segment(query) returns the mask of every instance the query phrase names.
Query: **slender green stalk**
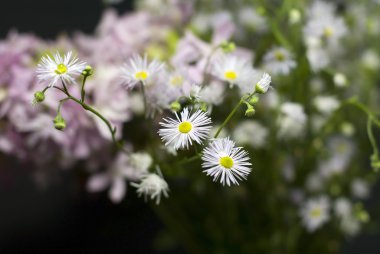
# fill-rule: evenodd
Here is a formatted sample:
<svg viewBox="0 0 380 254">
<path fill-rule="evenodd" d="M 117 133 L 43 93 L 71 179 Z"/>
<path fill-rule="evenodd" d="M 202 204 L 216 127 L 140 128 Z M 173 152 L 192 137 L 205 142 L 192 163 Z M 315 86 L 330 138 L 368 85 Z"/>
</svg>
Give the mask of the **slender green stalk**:
<svg viewBox="0 0 380 254">
<path fill-rule="evenodd" d="M 64 102 L 67 102 L 65 101 L 69 100 L 69 98 L 67 98 L 60 100 L 59 103 L 57 110 L 57 113 L 60 114 L 61 108 Z"/>
<path fill-rule="evenodd" d="M 346 101 L 346 103 L 347 103 L 356 107 L 364 112 L 370 117 L 372 118 L 371 120 L 374 124 L 380 128 L 380 122 L 377 118 L 375 113 L 374 113 L 367 107 L 361 103 L 359 102 L 354 98 Z"/>
<path fill-rule="evenodd" d="M 372 128 L 372 124 L 373 120 L 372 117 L 368 117 L 367 124 L 367 134 L 370 141 L 371 145 L 373 149 L 373 154 L 375 158 L 378 158 L 379 153 L 378 148 L 373 132 Z"/>
<path fill-rule="evenodd" d="M 222 130 L 234 115 L 238 109 L 239 109 L 242 104 L 243 104 L 244 100 L 241 99 L 237 105 L 235 107 L 230 113 L 222 124 L 218 129 L 215 135 L 214 134 L 214 138 L 217 138 Z"/>
<path fill-rule="evenodd" d="M 71 100 L 82 106 L 82 108 L 88 111 L 89 111 L 95 115 L 105 123 L 109 130 L 111 134 L 114 145 L 120 150 L 126 153 L 128 153 L 120 142 L 117 141 L 116 136 L 116 128 L 112 126 L 110 122 L 100 113 L 92 107 L 78 99 L 72 96 L 65 87 L 66 87 L 63 81 L 62 82 L 64 89 L 55 86 L 53 87 L 57 89 L 64 93 L 64 94 L 68 97 L 60 101 L 59 109 L 60 111 L 61 103 L 62 101 L 62 103 L 67 100 Z"/>
<path fill-rule="evenodd" d="M 244 96 L 241 98 L 239 102 L 233 109 L 222 124 L 218 129 L 215 135 L 214 134 L 214 138 L 217 138 L 222 130 L 234 115 L 241 105 L 246 102 L 250 100 L 255 93 L 255 92 L 252 93 L 247 96 L 249 97 L 244 98 Z"/>
<path fill-rule="evenodd" d="M 82 84 L 81 89 L 81 102 L 84 102 L 85 98 L 85 83 L 87 79 L 88 76 L 85 76 L 84 75 Z"/>
<path fill-rule="evenodd" d="M 177 163 L 179 165 L 187 164 L 187 163 L 195 161 L 201 158 L 202 155 L 199 153 L 189 158 L 186 158 Z"/>
<path fill-rule="evenodd" d="M 140 82 L 141 91 L 143 96 L 144 106 L 145 117 L 146 115 L 147 117 L 147 102 L 146 98 L 145 87 L 143 82 Z"/>
</svg>

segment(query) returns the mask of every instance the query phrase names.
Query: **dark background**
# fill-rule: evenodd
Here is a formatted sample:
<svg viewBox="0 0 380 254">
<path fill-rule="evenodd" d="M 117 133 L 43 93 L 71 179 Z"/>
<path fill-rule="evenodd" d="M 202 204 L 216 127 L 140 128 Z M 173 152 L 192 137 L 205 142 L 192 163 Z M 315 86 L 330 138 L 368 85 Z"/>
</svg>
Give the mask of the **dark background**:
<svg viewBox="0 0 380 254">
<path fill-rule="evenodd" d="M 134 191 L 129 191 L 126 199 L 119 205 L 112 204 L 108 199 L 106 193 L 98 194 L 87 194 L 84 189 L 85 178 L 78 173 L 80 169 L 69 171 L 61 171 L 57 173 L 56 181 L 44 190 L 37 189 L 27 165 L 22 165 L 17 161 L 0 155 L 0 253 L 152 253 L 161 253 L 154 250 L 156 234 L 161 232 L 164 228 L 149 205 L 137 198 Z M 21 1 L 13 0 L 1 0 L 0 5 L 0 38 L 4 38 L 10 29 L 14 28 L 21 32 L 32 32 L 41 37 L 53 39 L 64 30 L 68 33 L 79 30 L 87 33 L 93 32 L 100 19 L 102 12 L 106 7 L 101 0 L 25 0 Z M 343 249 L 343 253 L 379 253 L 380 246 L 379 235 L 366 233 L 348 242 Z M 120 4 L 113 6 L 121 13 L 132 10 L 134 1 L 126 0 Z M 376 193 L 380 193 L 378 185 L 373 195 L 373 200 L 368 201 L 367 205 L 371 206 L 379 202 Z M 177 247 L 169 253 L 184 253 L 182 247 Z"/>
</svg>

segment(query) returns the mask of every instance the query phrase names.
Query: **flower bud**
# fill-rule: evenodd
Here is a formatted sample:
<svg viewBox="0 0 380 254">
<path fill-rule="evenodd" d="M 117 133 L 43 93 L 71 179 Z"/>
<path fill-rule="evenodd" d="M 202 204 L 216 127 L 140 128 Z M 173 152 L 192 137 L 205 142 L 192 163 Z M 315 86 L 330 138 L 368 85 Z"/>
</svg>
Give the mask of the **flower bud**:
<svg viewBox="0 0 380 254">
<path fill-rule="evenodd" d="M 171 110 L 175 111 L 176 112 L 177 112 L 181 110 L 181 104 L 177 101 L 175 101 L 171 103 L 170 106 Z"/>
<path fill-rule="evenodd" d="M 245 116 L 250 117 L 254 115 L 255 113 L 255 109 L 252 107 L 248 107 L 245 113 Z"/>
<path fill-rule="evenodd" d="M 249 100 L 249 104 L 254 105 L 258 103 L 259 101 L 259 97 L 258 96 L 254 96 Z"/>
<path fill-rule="evenodd" d="M 302 17 L 301 14 L 301 12 L 297 9 L 291 9 L 289 12 L 289 23 L 292 24 L 296 24 L 300 22 Z"/>
<path fill-rule="evenodd" d="M 93 73 L 93 68 L 89 65 L 88 64 L 82 72 L 82 75 L 87 77 L 92 75 Z"/>
<path fill-rule="evenodd" d="M 271 80 L 271 76 L 269 74 L 265 73 L 264 73 L 262 77 L 256 85 L 255 88 L 255 92 L 262 94 L 267 92 L 270 86 Z"/>
<path fill-rule="evenodd" d="M 35 92 L 34 97 L 34 102 L 39 103 L 44 101 L 45 99 L 45 97 L 44 92 L 40 91 L 36 91 L 38 92 Z"/>
<path fill-rule="evenodd" d="M 229 53 L 233 52 L 236 48 L 235 44 L 232 42 L 225 41 L 221 43 L 220 45 L 221 49 L 225 52 L 223 53 Z"/>
<path fill-rule="evenodd" d="M 370 216 L 369 215 L 366 211 L 363 210 L 359 212 L 358 211 L 357 216 L 358 220 L 364 223 L 366 223 L 370 220 Z"/>
<path fill-rule="evenodd" d="M 54 123 L 54 127 L 58 130 L 62 130 L 66 128 L 66 123 L 65 121 L 59 113 L 54 119 L 53 121 Z"/>
<path fill-rule="evenodd" d="M 207 103 L 203 102 L 202 101 L 200 108 L 201 111 L 206 112 L 207 112 L 208 108 L 208 107 Z"/>
</svg>

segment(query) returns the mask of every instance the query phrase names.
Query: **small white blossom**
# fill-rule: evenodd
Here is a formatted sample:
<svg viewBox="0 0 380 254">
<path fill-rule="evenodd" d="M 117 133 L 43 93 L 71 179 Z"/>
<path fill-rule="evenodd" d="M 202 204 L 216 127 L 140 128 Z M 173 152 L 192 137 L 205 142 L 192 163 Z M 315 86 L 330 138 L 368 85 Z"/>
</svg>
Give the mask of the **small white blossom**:
<svg viewBox="0 0 380 254">
<path fill-rule="evenodd" d="M 322 190 L 324 186 L 325 182 L 321 175 L 320 176 L 319 172 L 312 172 L 311 175 L 310 173 L 306 179 L 306 189 L 311 192 L 318 192 Z"/>
<path fill-rule="evenodd" d="M 238 124 L 236 128 L 234 130 L 232 135 L 237 144 L 245 145 L 248 144 L 255 148 L 261 148 L 265 145 L 268 135 L 268 130 L 261 124 L 255 121 L 251 120 L 247 120 Z"/>
<path fill-rule="evenodd" d="M 161 128 L 158 132 L 164 142 L 166 146 L 173 144 L 176 150 L 183 148 L 187 148 L 192 144 L 192 140 L 201 145 L 203 139 L 207 138 L 211 128 L 211 119 L 203 112 L 199 110 L 192 114 L 191 113 L 189 108 L 185 108 L 181 113 L 180 118 L 176 112 L 176 119 L 170 118 L 164 118 L 160 125 L 164 128 Z"/>
<path fill-rule="evenodd" d="M 335 86 L 338 87 L 343 87 L 347 86 L 347 77 L 342 73 L 336 73 L 333 78 Z"/>
<path fill-rule="evenodd" d="M 267 22 L 264 16 L 259 14 L 255 9 L 250 6 L 243 6 L 239 11 L 238 19 L 239 21 L 242 25 L 257 31 L 262 32 L 266 31 L 268 27 Z"/>
<path fill-rule="evenodd" d="M 66 55 L 62 56 L 58 52 L 53 56 L 46 55 L 41 58 L 41 62 L 39 63 L 36 71 L 37 75 L 39 81 L 49 86 L 50 87 L 56 84 L 60 80 L 69 83 L 75 83 L 75 77 L 79 76 L 85 68 L 86 64 L 85 62 L 81 62 L 78 58 L 74 57 L 71 51 L 66 54 Z"/>
<path fill-rule="evenodd" d="M 152 160 L 149 154 L 143 153 L 134 153 L 128 156 L 123 153 L 119 153 L 115 160 L 110 167 L 106 172 L 96 174 L 90 177 L 87 183 L 87 190 L 90 192 L 97 192 L 105 190 L 109 185 L 110 187 L 108 194 L 111 201 L 115 203 L 119 203 L 123 198 L 126 192 L 127 185 L 126 184 L 126 180 L 136 181 L 140 179 L 148 173 L 148 168 L 151 166 Z"/>
<path fill-rule="evenodd" d="M 333 96 L 318 96 L 314 98 L 313 103 L 315 107 L 316 107 L 318 111 L 325 115 L 329 115 L 340 107 L 340 102 Z"/>
<path fill-rule="evenodd" d="M 360 222 L 355 216 L 351 215 L 349 216 L 345 216 L 341 221 L 340 225 L 341 229 L 346 235 L 353 236 L 359 233 L 361 226 Z"/>
<path fill-rule="evenodd" d="M 380 67 L 380 58 L 376 51 L 375 51 L 371 49 L 364 51 L 364 52 L 361 57 L 361 61 L 364 66 L 365 67 L 371 70 L 378 70 Z"/>
<path fill-rule="evenodd" d="M 160 202 L 162 194 L 164 197 L 168 197 L 168 193 L 169 189 L 167 182 L 160 176 L 156 174 L 152 173 L 153 174 L 148 174 L 144 176 L 139 184 L 135 183 L 131 183 L 132 186 L 137 188 L 137 192 L 139 196 L 144 195 L 145 201 L 149 195 L 151 199 L 156 199 L 156 202 L 157 206 Z"/>
<path fill-rule="evenodd" d="M 133 88 L 137 83 L 141 82 L 145 85 L 149 83 L 164 67 L 164 65 L 158 61 L 154 60 L 152 62 L 148 62 L 147 56 L 142 57 L 137 54 L 126 62 L 122 68 L 122 77 L 129 88 Z"/>
<path fill-rule="evenodd" d="M 280 117 L 278 121 L 279 128 L 278 133 L 279 138 L 284 140 L 297 139 L 303 137 L 305 131 L 307 116 L 304 111 L 302 105 L 295 103 L 289 102 L 285 102 L 281 107 L 281 111 L 282 115 Z"/>
<path fill-rule="evenodd" d="M 235 147 L 235 143 L 228 138 L 224 138 L 222 139 L 215 139 L 204 149 L 202 158 L 203 162 L 202 167 L 204 168 L 203 172 L 212 177 L 214 182 L 220 180 L 223 185 L 227 184 L 229 186 L 232 184 L 239 185 L 238 180 L 245 180 L 251 171 L 251 165 L 252 165 L 249 161 L 248 153 L 239 147 Z"/>
<path fill-rule="evenodd" d="M 349 216 L 352 212 L 352 205 L 350 201 L 346 198 L 341 197 L 334 201 L 334 211 L 336 215 L 340 218 L 343 218 Z"/>
<path fill-rule="evenodd" d="M 265 54 L 264 59 L 264 69 L 268 71 L 269 73 L 274 74 L 286 75 L 290 73 L 290 71 L 296 67 L 296 63 L 293 58 L 293 57 L 290 52 L 286 49 L 281 47 L 275 47 Z"/>
<path fill-rule="evenodd" d="M 271 80 L 271 76 L 269 74 L 265 73 L 264 73 L 261 79 L 256 83 L 255 90 L 258 93 L 266 93 L 268 90 L 270 86 Z"/>
<path fill-rule="evenodd" d="M 319 228 L 329 220 L 329 213 L 330 205 L 329 201 L 326 197 L 322 196 L 323 197 L 315 198 L 307 200 L 301 208 L 300 215 L 302 219 L 302 221 L 307 230 L 307 231 L 312 232 Z"/>
<path fill-rule="evenodd" d="M 289 23 L 292 25 L 296 24 L 300 22 L 302 18 L 302 16 L 301 12 L 297 9 L 294 9 L 294 8 L 289 11 Z"/>
<path fill-rule="evenodd" d="M 354 180 L 351 185 L 351 192 L 353 196 L 360 199 L 364 199 L 368 197 L 369 197 L 370 191 L 370 189 L 368 183 L 362 179 L 357 178 L 357 179 Z"/>
<path fill-rule="evenodd" d="M 231 85 L 241 85 L 246 83 L 250 78 L 252 73 L 252 69 L 250 65 L 246 59 L 240 58 L 234 56 L 228 55 L 230 56 L 224 56 L 216 60 L 213 66 L 213 74 L 220 79 L 227 82 Z"/>
</svg>

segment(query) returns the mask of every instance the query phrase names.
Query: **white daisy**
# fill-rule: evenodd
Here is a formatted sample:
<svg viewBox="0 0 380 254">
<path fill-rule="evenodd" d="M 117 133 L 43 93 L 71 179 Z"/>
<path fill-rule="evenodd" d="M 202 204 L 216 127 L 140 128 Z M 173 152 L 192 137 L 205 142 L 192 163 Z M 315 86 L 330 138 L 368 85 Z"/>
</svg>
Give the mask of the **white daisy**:
<svg viewBox="0 0 380 254">
<path fill-rule="evenodd" d="M 224 138 L 222 139 L 216 139 L 211 142 L 208 147 L 204 148 L 202 159 L 204 161 L 202 165 L 205 169 L 206 174 L 212 176 L 214 182 L 219 180 L 223 185 L 227 184 L 229 186 L 233 184 L 239 185 L 238 180 L 245 180 L 251 171 L 251 165 L 252 165 L 249 161 L 248 153 L 240 147 L 235 147 L 235 143 L 228 138 Z"/>
<path fill-rule="evenodd" d="M 163 118 L 164 122 L 160 122 L 160 125 L 164 128 L 161 128 L 158 132 L 165 144 L 167 146 L 173 143 L 176 150 L 183 148 L 188 148 L 190 143 L 191 146 L 193 141 L 194 141 L 201 145 L 203 139 L 207 138 L 209 132 L 211 128 L 211 119 L 203 112 L 200 109 L 193 114 L 192 115 L 189 108 L 185 108 L 181 113 L 180 118 L 176 112 L 176 119 L 170 118 Z"/>
<path fill-rule="evenodd" d="M 245 120 L 237 125 L 233 132 L 233 137 L 237 144 L 245 145 L 246 144 L 250 145 L 255 148 L 262 148 L 265 144 L 267 140 L 268 135 L 268 131 L 263 125 L 258 122 L 251 120 Z"/>
<path fill-rule="evenodd" d="M 53 56 L 46 55 L 42 57 L 40 62 L 36 71 L 37 75 L 39 81 L 45 83 L 50 87 L 56 84 L 60 79 L 68 83 L 73 83 L 75 82 L 74 78 L 80 75 L 84 69 L 87 63 L 81 61 L 73 55 L 71 51 L 66 54 L 67 55 L 61 56 L 58 52 Z"/>
<path fill-rule="evenodd" d="M 154 60 L 149 63 L 146 54 L 143 59 L 140 55 L 134 55 L 127 63 L 126 62 L 122 68 L 123 77 L 128 87 L 133 88 L 138 82 L 142 82 L 145 85 L 156 75 L 164 68 L 164 65 L 158 61 Z"/>
<path fill-rule="evenodd" d="M 281 105 L 280 110 L 282 114 L 280 116 L 278 120 L 279 129 L 278 130 L 278 137 L 283 140 L 299 139 L 303 137 L 305 133 L 307 121 L 307 116 L 302 105 L 297 103 L 290 102 L 286 102 Z"/>
<path fill-rule="evenodd" d="M 324 224 L 329 220 L 329 213 L 330 205 L 329 201 L 326 197 L 322 196 L 322 197 L 311 199 L 307 201 L 306 202 L 301 209 L 300 214 L 304 225 L 309 232 L 313 232 Z"/>
<path fill-rule="evenodd" d="M 169 186 L 168 185 L 166 181 L 160 176 L 156 174 L 152 173 L 153 174 L 148 174 L 144 176 L 139 184 L 133 183 L 131 183 L 132 186 L 137 188 L 137 192 L 139 196 L 144 195 L 145 200 L 145 202 L 148 195 L 152 199 L 156 199 L 156 204 L 158 205 L 159 204 L 161 199 L 161 195 L 168 197 Z"/>
<path fill-rule="evenodd" d="M 325 115 L 329 115 L 339 108 L 340 106 L 340 102 L 333 96 L 325 96 L 319 95 L 321 96 L 318 96 L 313 99 L 313 103 L 317 110 L 323 114 Z"/>
<path fill-rule="evenodd" d="M 281 47 L 275 47 L 265 54 L 264 59 L 264 69 L 266 70 L 272 74 L 281 74 L 286 75 L 290 73 L 290 71 L 296 67 L 296 63 L 293 58 L 293 57 L 290 52 L 286 49 Z"/>
<path fill-rule="evenodd" d="M 265 73 L 264 73 L 261 79 L 256 83 L 255 87 L 255 91 L 262 94 L 267 92 L 270 86 L 271 80 L 271 76 L 269 74 Z"/>
<path fill-rule="evenodd" d="M 239 58 L 235 56 L 225 56 L 220 58 L 214 63 L 213 68 L 213 74 L 222 80 L 227 81 L 231 85 L 235 84 L 237 85 L 241 85 L 245 83 L 249 80 L 252 73 L 252 69 L 246 59 Z"/>
</svg>

